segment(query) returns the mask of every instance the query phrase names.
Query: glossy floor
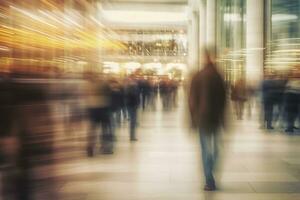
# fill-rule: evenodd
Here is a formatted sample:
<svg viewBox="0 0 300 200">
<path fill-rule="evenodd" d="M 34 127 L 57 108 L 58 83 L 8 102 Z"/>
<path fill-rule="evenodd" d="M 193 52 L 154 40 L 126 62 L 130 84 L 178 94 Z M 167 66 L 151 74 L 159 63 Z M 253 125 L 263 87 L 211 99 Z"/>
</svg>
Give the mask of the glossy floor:
<svg viewBox="0 0 300 200">
<path fill-rule="evenodd" d="M 221 140 L 221 158 L 218 168 L 217 176 L 219 190 L 215 192 L 203 192 L 203 179 L 198 135 L 187 129 L 183 105 L 174 110 L 166 112 L 161 110 L 140 112 L 137 142 L 130 142 L 127 124 L 123 124 L 121 128 L 117 129 L 117 139 L 113 156 L 98 154 L 92 158 L 85 158 L 83 149 L 79 158 L 51 166 L 55 171 L 50 174 L 44 173 L 50 166 L 40 170 L 44 177 L 48 175 L 57 179 L 55 190 L 62 199 L 99 200 L 197 200 L 206 199 L 211 200 L 296 200 L 300 199 L 300 137 L 287 135 L 276 131 L 269 132 L 259 129 L 258 119 L 247 119 L 240 121 L 233 121 L 230 130 L 225 131 Z M 80 145 L 80 140 L 74 142 Z"/>
</svg>

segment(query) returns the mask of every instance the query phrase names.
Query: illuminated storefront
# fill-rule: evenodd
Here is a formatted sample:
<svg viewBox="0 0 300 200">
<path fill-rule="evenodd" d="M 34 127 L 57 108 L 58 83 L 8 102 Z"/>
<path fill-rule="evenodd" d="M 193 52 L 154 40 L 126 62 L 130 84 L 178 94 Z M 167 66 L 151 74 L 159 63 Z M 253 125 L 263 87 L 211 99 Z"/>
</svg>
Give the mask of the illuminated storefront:
<svg viewBox="0 0 300 200">
<path fill-rule="evenodd" d="M 22 1 L 5 1 L 0 3 L 1 14 L 0 17 L 0 52 L 1 56 L 2 70 L 10 71 L 35 72 L 67 74 L 78 73 L 82 73 L 90 70 L 97 71 L 101 70 L 101 52 L 106 51 L 119 50 L 126 47 L 124 45 L 110 37 L 112 31 L 102 26 L 96 16 L 96 12 L 93 8 L 97 7 L 97 4 L 82 4 L 77 1 L 72 3 L 68 2 L 54 1 L 33 1 L 29 4 L 22 3 Z"/>
</svg>

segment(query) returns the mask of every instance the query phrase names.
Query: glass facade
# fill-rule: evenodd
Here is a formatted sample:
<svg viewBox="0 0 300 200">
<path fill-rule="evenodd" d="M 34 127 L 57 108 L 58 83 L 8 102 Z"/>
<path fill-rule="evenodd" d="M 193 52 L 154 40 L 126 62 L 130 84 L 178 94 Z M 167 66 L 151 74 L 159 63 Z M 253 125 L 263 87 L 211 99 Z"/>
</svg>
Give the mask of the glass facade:
<svg viewBox="0 0 300 200">
<path fill-rule="evenodd" d="M 300 0 L 288 0 L 288 4 L 286 0 L 266 0 L 264 5 L 265 13 L 263 18 L 264 22 L 264 74 L 285 73 L 283 74 L 289 73 L 291 69 L 297 70 L 297 68 L 300 64 Z M 237 80 L 246 76 L 245 70 L 247 49 L 246 44 L 246 9 L 247 0 L 217 0 L 217 27 L 217 60 L 220 67 L 224 71 L 225 78 L 228 83 L 233 83 Z"/>
<path fill-rule="evenodd" d="M 265 7 L 266 15 L 268 24 L 266 24 L 266 46 L 265 69 L 265 73 L 274 73 L 278 72 L 282 73 L 289 72 L 291 68 L 295 66 L 300 64 L 300 37 L 299 33 L 300 27 L 300 0 L 288 0 L 288 4 L 286 0 L 269 0 Z"/>
<path fill-rule="evenodd" d="M 217 54 L 217 60 L 219 65 L 224 72 L 225 77 L 226 81 L 230 83 L 234 82 L 238 79 L 245 77 L 245 51 L 244 53 L 245 45 L 245 15 L 246 1 L 242 0 L 217 0 L 217 47 L 218 45 Z"/>
</svg>

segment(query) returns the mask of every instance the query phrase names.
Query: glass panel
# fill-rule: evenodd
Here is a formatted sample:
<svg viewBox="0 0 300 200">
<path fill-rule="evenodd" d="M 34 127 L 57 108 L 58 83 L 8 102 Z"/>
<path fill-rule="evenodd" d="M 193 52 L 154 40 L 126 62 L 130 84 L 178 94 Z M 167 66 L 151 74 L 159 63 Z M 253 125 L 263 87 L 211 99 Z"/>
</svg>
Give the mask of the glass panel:
<svg viewBox="0 0 300 200">
<path fill-rule="evenodd" d="M 286 73 L 294 66 L 300 64 L 300 58 L 299 60 L 300 53 L 299 51 L 300 47 L 299 26 L 300 0 L 289 0 L 288 2 L 285 0 L 272 0 L 266 9 L 270 9 L 269 19 L 271 22 L 271 26 L 267 27 L 270 29 L 266 33 L 271 32 L 267 36 L 267 51 L 265 62 L 265 73 L 274 73 L 278 72 L 282 73 Z"/>
<path fill-rule="evenodd" d="M 244 51 L 245 47 L 245 8 L 246 2 L 243 0 L 218 0 L 217 13 L 218 13 L 217 20 L 217 45 L 218 47 L 217 60 L 220 67 L 224 72 L 225 78 L 228 83 L 234 83 L 237 79 L 244 78 L 245 53 Z"/>
</svg>

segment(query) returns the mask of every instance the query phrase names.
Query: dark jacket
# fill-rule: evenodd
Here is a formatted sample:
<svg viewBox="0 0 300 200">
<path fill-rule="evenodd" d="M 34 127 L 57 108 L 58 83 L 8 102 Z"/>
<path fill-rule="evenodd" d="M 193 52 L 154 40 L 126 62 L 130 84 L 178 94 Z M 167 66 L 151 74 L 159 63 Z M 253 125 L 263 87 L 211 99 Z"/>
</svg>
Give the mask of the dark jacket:
<svg viewBox="0 0 300 200">
<path fill-rule="evenodd" d="M 190 90 L 189 99 L 189 104 L 193 126 L 199 128 L 203 130 L 207 133 L 215 133 L 218 128 L 224 123 L 224 117 L 226 101 L 226 93 L 225 84 L 222 77 L 219 73 L 216 68 L 213 64 L 208 64 L 200 71 L 196 73 L 192 79 Z"/>
<path fill-rule="evenodd" d="M 140 102 L 139 91 L 138 87 L 136 86 L 138 85 L 133 84 L 131 85 L 129 85 L 126 92 L 126 106 L 128 107 L 132 107 L 137 108 Z"/>
</svg>

